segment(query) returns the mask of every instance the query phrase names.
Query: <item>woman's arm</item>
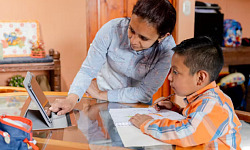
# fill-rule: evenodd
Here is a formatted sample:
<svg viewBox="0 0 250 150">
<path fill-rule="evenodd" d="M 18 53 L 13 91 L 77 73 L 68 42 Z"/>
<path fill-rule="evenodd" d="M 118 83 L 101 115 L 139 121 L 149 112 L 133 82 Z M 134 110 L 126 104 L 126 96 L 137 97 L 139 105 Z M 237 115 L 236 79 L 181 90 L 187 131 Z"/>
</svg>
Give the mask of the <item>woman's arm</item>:
<svg viewBox="0 0 250 150">
<path fill-rule="evenodd" d="M 91 97 L 101 100 L 108 100 L 107 93 L 107 91 L 101 91 L 98 87 L 97 82 L 96 80 L 92 80 L 91 84 L 90 84 L 89 88 L 88 88 L 86 93 L 90 95 Z"/>
<path fill-rule="evenodd" d="M 88 88 L 93 78 L 94 78 L 98 75 L 97 74 L 103 65 L 106 61 L 106 54 L 109 46 L 112 40 L 112 28 L 113 22 L 111 21 L 107 23 L 98 31 L 98 32 L 95 37 L 95 38 L 90 46 L 88 53 L 88 54 L 74 80 L 70 87 L 69 94 L 72 93 L 77 94 L 81 98 Z"/>
</svg>

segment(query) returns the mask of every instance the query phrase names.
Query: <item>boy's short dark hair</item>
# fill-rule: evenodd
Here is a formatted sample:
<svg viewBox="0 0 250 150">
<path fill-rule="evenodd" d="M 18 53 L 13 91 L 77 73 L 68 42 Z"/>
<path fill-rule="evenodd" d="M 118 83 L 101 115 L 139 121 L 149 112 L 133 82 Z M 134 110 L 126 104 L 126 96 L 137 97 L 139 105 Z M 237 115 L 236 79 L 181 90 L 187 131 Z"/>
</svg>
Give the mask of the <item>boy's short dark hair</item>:
<svg viewBox="0 0 250 150">
<path fill-rule="evenodd" d="M 175 47 L 172 50 L 177 54 L 185 57 L 184 64 L 190 69 L 190 73 L 193 75 L 200 70 L 204 70 L 208 72 L 210 76 L 210 82 L 216 80 L 223 66 L 224 62 L 223 54 L 222 50 L 220 46 L 214 42 L 213 42 L 211 38 L 204 36 L 200 36 L 202 37 L 193 38 L 185 40 Z"/>
</svg>

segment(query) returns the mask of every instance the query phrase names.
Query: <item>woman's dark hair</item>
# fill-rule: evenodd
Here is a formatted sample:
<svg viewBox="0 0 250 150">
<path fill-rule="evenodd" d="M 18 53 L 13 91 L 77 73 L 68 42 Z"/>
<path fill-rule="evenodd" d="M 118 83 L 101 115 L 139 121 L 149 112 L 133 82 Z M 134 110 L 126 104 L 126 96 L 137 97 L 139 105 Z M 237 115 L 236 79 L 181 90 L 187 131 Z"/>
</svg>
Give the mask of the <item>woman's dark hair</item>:
<svg viewBox="0 0 250 150">
<path fill-rule="evenodd" d="M 136 4 L 133 9 L 132 14 L 134 14 L 142 18 L 142 19 L 146 19 L 147 21 L 155 26 L 160 37 L 166 35 L 164 34 L 169 33 L 171 34 L 175 26 L 176 20 L 176 13 L 175 9 L 171 3 L 167 0 L 138 0 Z"/>
<path fill-rule="evenodd" d="M 201 70 L 204 70 L 208 72 L 210 76 L 210 82 L 216 80 L 223 66 L 224 62 L 223 53 L 221 47 L 210 38 L 206 36 L 200 36 L 202 37 L 193 38 L 185 40 L 175 47 L 172 50 L 177 54 L 185 57 L 184 63 L 190 70 L 190 74 L 193 75 L 197 72 Z"/>
<path fill-rule="evenodd" d="M 133 9 L 132 14 L 134 14 L 146 20 L 156 28 L 158 35 L 159 33 L 159 38 L 164 37 L 167 33 L 171 34 L 174 29 L 176 21 L 176 13 L 175 9 L 171 3 L 167 0 L 138 0 Z M 155 59 L 159 54 L 159 48 L 160 44 L 156 41 L 153 46 L 154 46 L 154 50 L 151 53 L 149 57 L 148 63 L 147 67 L 151 68 L 151 65 L 154 63 Z"/>
</svg>

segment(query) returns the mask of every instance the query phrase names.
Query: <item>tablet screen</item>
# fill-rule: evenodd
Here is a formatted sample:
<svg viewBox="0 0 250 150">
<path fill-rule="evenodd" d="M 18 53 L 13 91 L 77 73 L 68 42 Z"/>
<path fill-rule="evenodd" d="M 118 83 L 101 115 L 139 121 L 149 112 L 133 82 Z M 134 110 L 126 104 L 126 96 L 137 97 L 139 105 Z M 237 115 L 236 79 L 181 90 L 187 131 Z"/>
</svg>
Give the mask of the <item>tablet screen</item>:
<svg viewBox="0 0 250 150">
<path fill-rule="evenodd" d="M 31 98 L 37 105 L 44 119 L 48 125 L 49 126 L 51 126 L 51 122 L 52 123 L 50 119 L 46 113 L 44 109 L 45 107 L 49 107 L 49 104 L 47 99 L 39 85 L 36 80 L 30 72 L 29 73 L 28 71 L 23 83 L 28 93 Z"/>
</svg>

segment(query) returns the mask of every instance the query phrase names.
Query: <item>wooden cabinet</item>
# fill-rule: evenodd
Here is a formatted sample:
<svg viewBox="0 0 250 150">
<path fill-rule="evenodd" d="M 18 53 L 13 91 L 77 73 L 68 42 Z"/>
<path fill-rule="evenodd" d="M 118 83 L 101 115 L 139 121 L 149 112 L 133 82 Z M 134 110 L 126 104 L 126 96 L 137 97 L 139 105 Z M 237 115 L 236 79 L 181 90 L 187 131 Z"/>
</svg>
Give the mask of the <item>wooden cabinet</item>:
<svg viewBox="0 0 250 150">
<path fill-rule="evenodd" d="M 49 82 L 52 91 L 61 91 L 61 72 L 60 57 L 60 53 L 51 49 L 49 51 L 49 55 L 51 56 L 53 60 L 50 62 L 39 62 L 21 63 L 4 64 L 0 64 L 0 73 L 11 73 L 16 74 L 20 72 L 25 72 L 25 75 L 27 71 L 33 72 L 34 71 L 48 71 L 49 78 Z"/>
<path fill-rule="evenodd" d="M 250 71 L 250 47 L 242 46 L 233 48 L 228 47 L 224 47 L 223 49 L 224 63 L 224 67 L 228 67 L 229 68 L 229 72 L 236 72 L 234 71 L 240 72 L 244 74 L 246 80 L 244 81 L 247 83 L 249 83 Z M 246 110 L 250 112 L 250 90 L 248 85 L 248 91 L 246 95 Z"/>
<path fill-rule="evenodd" d="M 87 48 L 89 48 L 90 43 L 91 43 L 95 36 L 97 32 L 102 26 L 103 25 L 110 20 L 115 18 L 126 17 L 130 17 L 132 13 L 133 6 L 136 4 L 137 0 L 88 0 L 87 3 L 87 44 L 88 44 Z M 168 96 L 170 92 L 169 82 L 166 80 L 162 87 L 156 92 L 153 98 L 154 100 L 162 96 Z M 170 1 L 175 7 L 175 0 L 170 0 Z"/>
<path fill-rule="evenodd" d="M 115 18 L 126 17 L 130 17 L 132 12 L 132 9 L 135 4 L 138 1 L 136 0 L 88 0 L 87 5 L 87 36 L 88 42 L 87 40 L 88 47 L 88 49 L 91 42 L 92 42 L 98 30 L 107 22 Z"/>
<path fill-rule="evenodd" d="M 235 65 L 249 65 L 250 63 L 250 47 L 242 46 L 238 47 L 234 47 L 236 48 L 227 47 L 221 48 L 223 49 L 224 61 L 224 66 L 227 66 L 225 67 L 232 65 L 230 66 Z"/>
</svg>

